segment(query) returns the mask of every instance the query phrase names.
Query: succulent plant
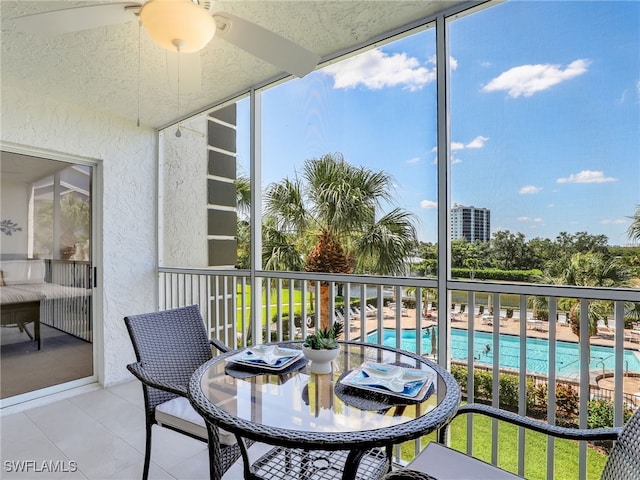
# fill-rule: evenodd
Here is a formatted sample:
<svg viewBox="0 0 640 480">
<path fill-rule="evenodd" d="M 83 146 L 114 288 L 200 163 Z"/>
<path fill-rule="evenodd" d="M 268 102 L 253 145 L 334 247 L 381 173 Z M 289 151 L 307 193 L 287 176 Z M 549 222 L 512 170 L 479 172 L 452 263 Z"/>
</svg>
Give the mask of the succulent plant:
<svg viewBox="0 0 640 480">
<path fill-rule="evenodd" d="M 314 350 L 320 350 L 325 349 L 329 350 L 338 348 L 339 346 L 337 341 L 343 331 L 344 326 L 342 322 L 336 322 L 330 327 L 319 329 L 314 333 L 310 335 L 308 335 L 303 345 Z"/>
</svg>

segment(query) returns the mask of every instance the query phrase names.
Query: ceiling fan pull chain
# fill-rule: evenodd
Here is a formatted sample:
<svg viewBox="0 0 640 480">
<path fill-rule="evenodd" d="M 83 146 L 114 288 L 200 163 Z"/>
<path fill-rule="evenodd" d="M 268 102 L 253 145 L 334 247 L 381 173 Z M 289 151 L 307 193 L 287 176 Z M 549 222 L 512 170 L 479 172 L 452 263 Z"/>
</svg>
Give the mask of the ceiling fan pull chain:
<svg viewBox="0 0 640 480">
<path fill-rule="evenodd" d="M 140 86 L 141 80 L 140 76 L 141 70 L 141 32 L 142 24 L 138 19 L 138 54 L 137 77 L 137 127 L 140 127 Z"/>
<path fill-rule="evenodd" d="M 176 47 L 178 55 L 178 67 L 177 86 L 178 94 L 177 92 L 178 100 L 178 120 L 180 117 L 180 84 L 181 62 L 181 48 L 182 42 L 179 40 L 173 40 L 173 42 Z M 179 119 L 177 128 L 175 135 L 177 137 L 181 137 L 182 134 L 180 130 L 180 120 Z"/>
</svg>

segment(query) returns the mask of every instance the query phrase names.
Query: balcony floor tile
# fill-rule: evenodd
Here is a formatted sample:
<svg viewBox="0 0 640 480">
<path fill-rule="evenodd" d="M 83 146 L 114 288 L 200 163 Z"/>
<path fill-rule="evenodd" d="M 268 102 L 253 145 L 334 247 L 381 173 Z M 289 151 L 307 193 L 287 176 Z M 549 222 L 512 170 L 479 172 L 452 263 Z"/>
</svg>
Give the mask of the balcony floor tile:
<svg viewBox="0 0 640 480">
<path fill-rule="evenodd" d="M 47 404 L 24 409 L 17 413 L 0 414 L 2 478 L 29 480 L 35 477 L 43 480 L 61 478 L 139 480 L 142 475 L 145 435 L 142 389 L 136 380 L 104 389 L 100 389 Z M 160 480 L 184 480 L 208 478 L 208 458 L 205 444 L 180 434 L 158 427 L 154 427 L 152 443 L 150 478 Z M 44 462 L 58 462 L 66 466 L 71 462 L 77 462 L 78 471 L 74 472 L 60 472 L 8 471 L 6 461 L 14 465 L 20 461 L 33 460 L 41 470 Z M 242 478 L 242 464 L 238 463 L 228 471 L 224 478 L 230 480 Z"/>
</svg>

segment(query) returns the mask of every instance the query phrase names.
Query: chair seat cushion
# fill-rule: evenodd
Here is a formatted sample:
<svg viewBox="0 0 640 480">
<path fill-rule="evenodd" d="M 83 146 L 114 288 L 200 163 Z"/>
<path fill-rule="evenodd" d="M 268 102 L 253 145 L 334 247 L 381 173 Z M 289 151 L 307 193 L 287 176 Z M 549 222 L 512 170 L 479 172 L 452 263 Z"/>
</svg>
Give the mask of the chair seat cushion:
<svg viewBox="0 0 640 480">
<path fill-rule="evenodd" d="M 439 443 L 431 442 L 406 468 L 426 473 L 431 476 L 441 480 L 481 479 L 486 480 L 512 480 L 524 478 L 500 469 L 492 465 L 447 447 Z"/>
<path fill-rule="evenodd" d="M 168 426 L 184 431 L 201 438 L 207 440 L 208 436 L 206 426 L 204 420 L 193 408 L 187 398 L 181 397 L 177 397 L 157 406 L 155 410 L 155 417 L 157 422 L 161 425 Z M 232 445 L 236 443 L 236 439 L 234 435 L 229 432 L 219 429 L 219 433 L 220 443 L 224 445 Z"/>
</svg>

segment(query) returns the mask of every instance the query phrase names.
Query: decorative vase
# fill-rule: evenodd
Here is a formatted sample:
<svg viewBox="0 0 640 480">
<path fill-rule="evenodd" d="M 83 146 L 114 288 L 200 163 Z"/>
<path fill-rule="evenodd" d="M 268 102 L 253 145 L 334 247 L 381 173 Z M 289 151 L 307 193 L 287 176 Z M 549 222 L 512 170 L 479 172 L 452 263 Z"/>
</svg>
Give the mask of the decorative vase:
<svg viewBox="0 0 640 480">
<path fill-rule="evenodd" d="M 310 361 L 310 369 L 311 373 L 320 374 L 327 374 L 332 372 L 332 361 L 340 354 L 340 348 L 315 350 L 311 348 L 303 346 L 302 348 L 304 356 Z"/>
</svg>

